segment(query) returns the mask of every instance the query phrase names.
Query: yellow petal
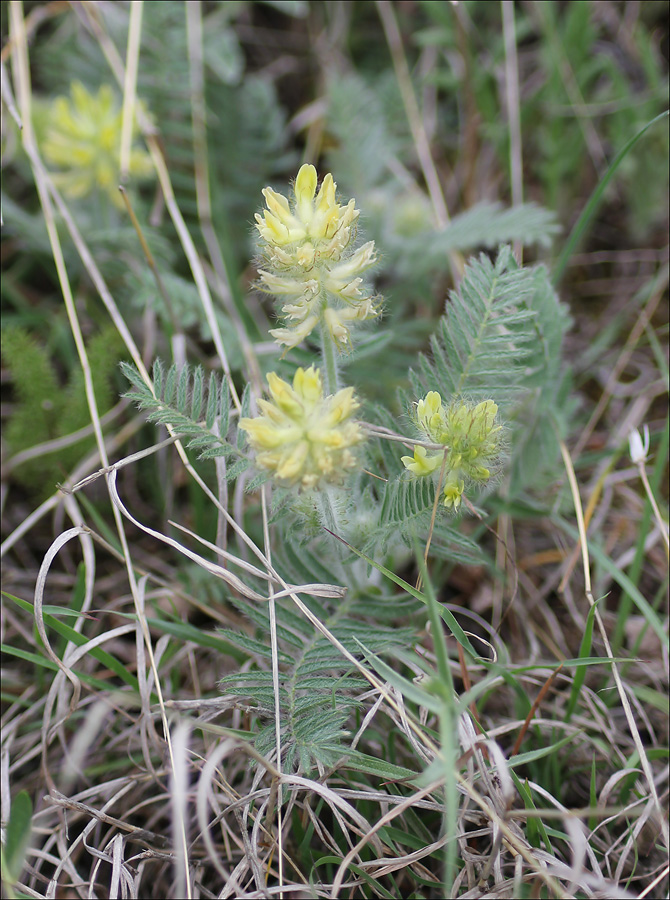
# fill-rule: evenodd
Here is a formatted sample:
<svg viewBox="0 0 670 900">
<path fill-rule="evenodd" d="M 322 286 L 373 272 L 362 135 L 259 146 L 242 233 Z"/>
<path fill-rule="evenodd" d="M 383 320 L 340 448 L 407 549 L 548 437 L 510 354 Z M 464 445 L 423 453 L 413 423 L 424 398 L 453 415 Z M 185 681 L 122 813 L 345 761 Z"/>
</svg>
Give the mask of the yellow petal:
<svg viewBox="0 0 670 900">
<path fill-rule="evenodd" d="M 456 511 L 460 506 L 464 489 L 464 481 L 451 476 L 446 482 L 443 493 L 445 507 L 452 507 Z"/>
<path fill-rule="evenodd" d="M 315 257 L 315 250 L 313 246 L 310 242 L 307 242 L 300 247 L 299 247 L 296 253 L 297 260 L 300 265 L 307 268 L 313 265 Z"/>
<path fill-rule="evenodd" d="M 293 388 L 274 373 L 268 373 L 267 377 L 270 393 L 274 401 L 279 408 L 293 419 L 301 417 L 304 413 L 304 409 L 299 397 Z"/>
<path fill-rule="evenodd" d="M 284 479 L 294 479 L 301 471 L 309 453 L 309 444 L 305 441 L 299 441 L 295 446 L 290 454 L 277 469 L 277 477 Z"/>
<path fill-rule="evenodd" d="M 293 381 L 294 389 L 310 406 L 322 399 L 323 395 L 323 391 L 320 371 L 313 366 L 305 370 L 301 367 L 297 369 Z"/>
<path fill-rule="evenodd" d="M 425 448 L 421 446 L 414 446 L 414 457 L 404 456 L 400 459 L 406 468 L 418 477 L 423 477 L 428 475 L 435 471 L 441 464 L 442 458 L 440 454 L 428 456 Z"/>
<path fill-rule="evenodd" d="M 296 199 L 296 211 L 300 219 L 304 223 L 308 223 L 313 215 L 313 202 L 317 181 L 317 172 L 313 165 L 305 164 L 300 169 L 296 178 L 295 186 L 294 190 Z"/>
<path fill-rule="evenodd" d="M 433 415 L 441 410 L 442 402 L 440 394 L 434 391 L 429 391 L 425 398 L 418 401 L 417 411 L 420 419 Z"/>
<path fill-rule="evenodd" d="M 290 212 L 288 201 L 283 195 L 275 191 L 270 187 L 265 187 L 262 192 L 269 210 L 282 221 L 288 222 L 292 218 Z"/>
<path fill-rule="evenodd" d="M 269 449 L 281 446 L 286 440 L 286 436 L 282 430 L 260 417 L 256 418 L 242 418 L 238 426 L 247 433 L 250 442 L 256 449 L 261 448 Z"/>
<path fill-rule="evenodd" d="M 304 321 L 294 328 L 287 328 L 271 329 L 270 334 L 274 337 L 275 341 L 286 346 L 287 350 L 291 349 L 301 343 L 312 331 L 318 322 L 318 316 L 313 314 L 306 317 Z"/>
<path fill-rule="evenodd" d="M 324 313 L 324 317 L 326 325 L 331 336 L 338 344 L 347 345 L 349 338 L 349 330 L 342 322 L 341 316 L 343 311 L 336 311 L 329 307 L 327 307 Z"/>
<path fill-rule="evenodd" d="M 331 207 L 335 205 L 336 201 L 335 197 L 336 187 L 332 174 L 328 173 L 324 178 L 315 202 L 315 209 L 320 212 L 325 212 Z"/>
</svg>

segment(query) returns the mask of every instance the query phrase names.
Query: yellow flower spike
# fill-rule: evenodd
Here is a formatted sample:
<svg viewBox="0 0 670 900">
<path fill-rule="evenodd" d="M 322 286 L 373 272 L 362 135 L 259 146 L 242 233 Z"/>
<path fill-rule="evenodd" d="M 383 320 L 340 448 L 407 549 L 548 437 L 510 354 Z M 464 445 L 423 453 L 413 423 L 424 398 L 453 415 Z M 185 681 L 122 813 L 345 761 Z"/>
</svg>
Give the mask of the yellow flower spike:
<svg viewBox="0 0 670 900">
<path fill-rule="evenodd" d="M 54 181 L 67 196 L 82 197 L 96 189 L 108 195 L 116 206 L 123 207 L 123 202 L 117 189 L 120 177 L 119 162 L 122 122 L 122 112 L 109 85 L 103 85 L 95 95 L 89 93 L 80 82 L 72 82 L 69 97 L 58 97 L 50 105 L 46 113 L 45 129 L 41 147 L 46 162 L 63 170 L 54 173 Z M 151 174 L 153 170 L 149 154 L 138 148 L 131 151 L 129 165 L 130 175 L 141 179 Z"/>
<path fill-rule="evenodd" d="M 292 197 L 288 199 L 267 186 L 262 191 L 266 206 L 262 214 L 256 214 L 256 228 L 261 240 L 263 266 L 259 268 L 259 288 L 281 298 L 292 298 L 281 307 L 284 327 L 271 330 L 272 337 L 287 350 L 299 345 L 319 324 L 340 350 L 350 345 L 350 328 L 345 324 L 376 318 L 378 310 L 365 290 L 361 275 L 377 262 L 374 242 L 369 242 L 353 252 L 350 248 L 354 235 L 354 225 L 359 215 L 353 199 L 342 205 L 336 200 L 336 185 L 330 173 L 325 176 L 317 193 L 318 176 L 315 167 L 307 163 L 300 168 L 295 180 Z"/>
<path fill-rule="evenodd" d="M 351 388 L 346 388 L 331 396 L 324 397 L 320 371 L 313 366 L 306 370 L 301 368 L 296 371 L 292 386 L 274 373 L 268 375 L 269 390 L 272 400 L 259 400 L 258 405 L 261 416 L 240 419 L 239 427 L 247 433 L 249 443 L 256 452 L 256 461 L 259 467 L 272 471 L 279 481 L 288 485 L 297 484 L 305 488 L 341 481 L 347 471 L 356 465 L 356 458 L 350 450 L 363 440 L 363 433 L 358 423 L 350 418 L 359 405 Z"/>
<path fill-rule="evenodd" d="M 418 477 L 422 477 L 430 474 L 440 468 L 442 460 L 442 455 L 438 453 L 434 455 L 428 456 L 425 448 L 421 446 L 415 446 L 413 457 L 407 456 L 403 456 L 401 460 L 404 466 L 411 472 Z"/>
</svg>

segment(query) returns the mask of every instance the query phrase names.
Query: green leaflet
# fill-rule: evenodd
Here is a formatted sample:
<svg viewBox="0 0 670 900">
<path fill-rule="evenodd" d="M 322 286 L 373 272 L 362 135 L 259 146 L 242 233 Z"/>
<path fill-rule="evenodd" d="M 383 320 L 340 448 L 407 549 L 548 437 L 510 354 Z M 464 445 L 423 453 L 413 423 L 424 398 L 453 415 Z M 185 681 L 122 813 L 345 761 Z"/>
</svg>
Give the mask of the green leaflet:
<svg viewBox="0 0 670 900">
<path fill-rule="evenodd" d="M 350 715 L 361 704 L 357 696 L 369 688 L 368 684 L 334 646 L 314 628 L 295 608 L 289 599 L 275 602 L 277 633 L 280 646 L 280 699 L 282 710 L 282 745 L 284 749 L 283 768 L 288 772 L 296 767 L 309 772 L 316 762 L 328 767 L 347 755 L 346 744 L 342 742 Z M 230 597 L 231 601 L 255 626 L 254 633 L 226 630 L 223 637 L 257 661 L 257 668 L 225 676 L 219 683 L 223 691 L 255 707 L 260 721 L 254 745 L 262 753 L 271 753 L 275 746 L 274 697 L 270 663 L 271 653 L 266 637 L 269 630 L 269 607 Z M 412 645 L 413 629 L 395 627 L 371 620 L 366 596 L 354 572 L 349 571 L 350 590 L 344 598 L 331 605 L 319 598 L 309 598 L 308 605 L 335 637 L 355 656 L 362 658 L 361 642 L 378 654 L 393 653 Z M 317 557 L 306 548 L 299 552 L 287 542 L 274 563 L 286 580 L 297 584 L 333 581 L 333 574 L 326 571 Z M 397 617 L 397 608 L 389 596 L 387 617 Z"/>
<path fill-rule="evenodd" d="M 226 438 L 228 430 L 230 402 L 227 381 L 211 373 L 206 389 L 204 383 L 205 377 L 202 367 L 184 366 L 180 369 L 174 364 L 166 372 L 161 360 L 155 360 L 153 368 L 153 392 L 146 384 L 136 369 L 127 363 L 121 362 L 122 372 L 134 387 L 123 396 L 136 402 L 140 409 L 148 411 L 148 421 L 168 426 L 188 440 L 183 441 L 187 447 L 198 450 L 201 458 L 231 455 L 236 451 Z M 234 474 L 238 474 L 247 466 L 240 465 Z"/>
</svg>

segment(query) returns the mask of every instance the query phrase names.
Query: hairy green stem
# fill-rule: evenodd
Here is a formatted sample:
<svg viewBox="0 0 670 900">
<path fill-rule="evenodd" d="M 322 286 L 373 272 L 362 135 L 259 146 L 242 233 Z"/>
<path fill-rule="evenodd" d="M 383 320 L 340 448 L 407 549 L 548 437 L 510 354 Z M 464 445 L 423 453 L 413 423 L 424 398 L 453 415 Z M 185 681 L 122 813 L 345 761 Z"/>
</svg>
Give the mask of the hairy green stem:
<svg viewBox="0 0 670 900">
<path fill-rule="evenodd" d="M 332 488 L 324 486 L 315 493 L 317 508 L 323 524 L 331 531 L 336 534 L 341 536 L 341 522 L 334 495 Z"/>
<path fill-rule="evenodd" d="M 334 394 L 338 389 L 338 381 L 337 364 L 333 342 L 326 325 L 323 321 L 321 327 L 322 365 L 322 376 L 324 380 L 324 396 L 328 396 Z"/>
</svg>

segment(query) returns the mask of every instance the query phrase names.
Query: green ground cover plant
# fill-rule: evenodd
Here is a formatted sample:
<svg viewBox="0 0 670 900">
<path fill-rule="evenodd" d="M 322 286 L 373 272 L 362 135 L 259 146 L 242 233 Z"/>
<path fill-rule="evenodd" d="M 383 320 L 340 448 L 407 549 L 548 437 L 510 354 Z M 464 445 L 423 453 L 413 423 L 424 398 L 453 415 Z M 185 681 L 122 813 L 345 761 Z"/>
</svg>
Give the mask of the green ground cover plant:
<svg viewBox="0 0 670 900">
<path fill-rule="evenodd" d="M 668 28 L 661 3 L 305 2 L 13 3 L 2 5 L 3 188 L 3 530 L 2 885 L 6 897 L 656 898 L 668 890 L 668 201 Z"/>
</svg>

